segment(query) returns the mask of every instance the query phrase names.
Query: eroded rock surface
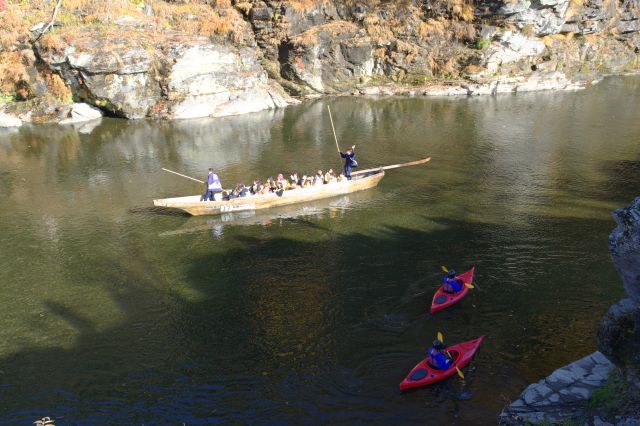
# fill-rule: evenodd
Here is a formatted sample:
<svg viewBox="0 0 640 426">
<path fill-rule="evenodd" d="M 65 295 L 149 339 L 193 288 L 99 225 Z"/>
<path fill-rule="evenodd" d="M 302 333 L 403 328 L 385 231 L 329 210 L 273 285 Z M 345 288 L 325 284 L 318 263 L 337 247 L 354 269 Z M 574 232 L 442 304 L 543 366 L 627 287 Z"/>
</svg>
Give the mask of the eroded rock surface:
<svg viewBox="0 0 640 426">
<path fill-rule="evenodd" d="M 60 73 L 84 99 L 113 115 L 134 119 L 146 117 L 173 118 L 190 118 L 239 114 L 284 106 L 292 101 L 276 83 L 268 81 L 267 74 L 258 61 L 255 49 L 211 42 L 205 38 L 185 37 L 169 34 L 163 39 L 154 41 L 153 45 L 141 34 L 139 39 L 127 40 L 115 37 L 98 37 L 90 31 L 61 50 L 51 49 L 38 45 L 38 53 L 50 68 Z"/>
</svg>

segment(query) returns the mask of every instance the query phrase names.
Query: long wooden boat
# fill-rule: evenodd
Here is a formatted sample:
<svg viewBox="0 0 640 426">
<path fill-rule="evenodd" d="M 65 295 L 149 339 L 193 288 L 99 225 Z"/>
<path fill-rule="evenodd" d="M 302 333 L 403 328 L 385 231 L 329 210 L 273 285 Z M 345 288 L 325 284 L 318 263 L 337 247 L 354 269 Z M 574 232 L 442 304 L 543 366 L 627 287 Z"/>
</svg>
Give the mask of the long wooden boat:
<svg viewBox="0 0 640 426">
<path fill-rule="evenodd" d="M 205 215 L 214 215 L 229 212 L 236 212 L 263 209 L 322 199 L 364 190 L 377 186 L 386 173 L 380 168 L 375 169 L 353 176 L 352 180 L 346 180 L 284 191 L 281 196 L 271 193 L 260 195 L 250 195 L 225 201 L 199 201 L 202 195 L 197 195 L 173 198 L 157 199 L 153 200 L 154 206 L 167 208 L 180 209 L 194 216 Z"/>
</svg>

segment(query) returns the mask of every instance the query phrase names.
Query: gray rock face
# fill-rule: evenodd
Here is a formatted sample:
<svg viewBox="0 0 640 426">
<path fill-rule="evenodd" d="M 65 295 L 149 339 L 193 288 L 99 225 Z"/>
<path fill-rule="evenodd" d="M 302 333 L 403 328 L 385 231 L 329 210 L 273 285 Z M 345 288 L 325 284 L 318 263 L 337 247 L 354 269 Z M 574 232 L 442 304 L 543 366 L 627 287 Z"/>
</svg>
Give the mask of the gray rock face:
<svg viewBox="0 0 640 426">
<path fill-rule="evenodd" d="M 637 197 L 629 207 L 619 209 L 613 212 L 613 217 L 617 226 L 612 232 L 609 238 L 609 246 L 613 263 L 623 282 L 623 285 L 627 294 L 636 304 L 640 303 L 640 197 Z"/>
<path fill-rule="evenodd" d="M 527 387 L 516 401 L 510 404 L 500 416 L 501 424 L 522 424 L 559 421 L 561 419 L 584 413 L 585 403 L 593 391 L 602 386 L 608 377 L 609 369 L 614 365 L 598 351 L 571 364 L 556 370 L 546 378 Z"/>
<path fill-rule="evenodd" d="M 486 73 L 490 75 L 496 73 L 502 65 L 519 61 L 531 57 L 535 57 L 542 54 L 545 49 L 545 45 L 541 40 L 524 36 L 523 34 L 506 31 L 498 37 L 498 42 L 491 45 L 487 50 L 484 60 Z"/>
<path fill-rule="evenodd" d="M 499 11 L 500 14 L 507 15 L 507 21 L 513 23 L 520 29 L 530 28 L 537 36 L 541 36 L 559 33 L 565 22 L 565 13 L 569 5 L 569 0 L 518 0 L 517 2 L 505 4 Z"/>
<path fill-rule="evenodd" d="M 284 95 L 272 89 L 267 83 L 267 76 L 251 49 L 247 48 L 236 49 L 229 46 L 219 46 L 206 44 L 177 49 L 172 56 L 172 64 L 167 80 L 167 89 L 168 99 L 172 101 L 169 111 L 173 118 L 195 118 L 199 117 L 231 115 L 279 107 L 287 104 Z"/>
<path fill-rule="evenodd" d="M 67 59 L 70 66 L 87 74 L 118 74 L 123 75 L 130 74 L 143 73 L 149 71 L 152 63 L 150 55 L 143 47 L 134 45 L 130 47 L 124 47 L 117 49 L 104 51 L 98 50 L 94 52 L 78 51 L 75 49 L 70 49 Z"/>
<path fill-rule="evenodd" d="M 371 40 L 354 25 L 344 21 L 319 26 L 293 39 L 293 43 L 286 49 L 282 71 L 285 77 L 314 92 L 321 93 L 331 93 L 351 87 L 362 77 L 372 76 L 374 64 Z"/>
<path fill-rule="evenodd" d="M 622 208 L 614 211 L 613 216 L 617 226 L 609 236 L 609 247 L 613 263 L 622 280 L 624 288 L 628 296 L 611 307 L 602 320 L 597 335 L 597 345 L 600 350 L 625 372 L 626 377 L 631 384 L 640 390 L 640 197 L 637 197 L 628 208 Z"/>
<path fill-rule="evenodd" d="M 583 35 L 600 31 L 606 28 L 613 19 L 618 14 L 617 6 L 617 2 L 604 0 L 588 0 L 580 5 L 576 4 L 572 6 L 567 12 L 565 16 L 566 25 L 562 28 L 562 32 L 572 32 Z"/>
<path fill-rule="evenodd" d="M 212 43 L 203 38 L 187 38 L 176 40 L 168 37 L 153 48 L 136 43 L 117 39 L 91 39 L 69 46 L 62 52 L 41 51 L 41 57 L 46 60 L 51 68 L 59 72 L 67 82 L 89 102 L 116 115 L 134 119 L 148 116 L 168 118 L 190 118 L 239 114 L 284 106 L 290 103 L 290 99 L 276 83 L 268 82 L 267 76 L 257 59 L 256 52 L 251 48 Z"/>
</svg>

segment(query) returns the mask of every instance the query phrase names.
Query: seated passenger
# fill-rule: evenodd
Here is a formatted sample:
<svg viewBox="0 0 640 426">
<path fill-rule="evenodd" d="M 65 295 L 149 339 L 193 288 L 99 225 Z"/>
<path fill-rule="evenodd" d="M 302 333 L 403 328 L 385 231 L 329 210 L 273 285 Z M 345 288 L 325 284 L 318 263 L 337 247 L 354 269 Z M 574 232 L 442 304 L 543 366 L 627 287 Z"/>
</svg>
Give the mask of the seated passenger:
<svg viewBox="0 0 640 426">
<path fill-rule="evenodd" d="M 317 180 L 318 178 L 323 182 L 321 183 L 325 183 L 324 179 L 324 175 L 322 171 L 323 170 L 318 170 L 315 177 L 316 177 Z"/>
<path fill-rule="evenodd" d="M 340 182 L 344 180 L 345 178 L 343 174 L 341 173 L 336 179 L 337 182 Z"/>
<path fill-rule="evenodd" d="M 307 187 L 308 185 L 308 177 L 305 175 L 303 175 L 299 183 L 299 186 L 303 188 Z"/>
<path fill-rule="evenodd" d="M 261 183 L 259 180 L 255 179 L 253 182 L 253 183 L 249 189 L 251 194 L 255 195 L 258 191 L 258 186 L 262 184 Z"/>
<path fill-rule="evenodd" d="M 428 349 L 427 362 L 430 367 L 441 370 L 446 370 L 452 367 L 453 361 L 449 355 L 443 342 L 437 339 L 432 343 L 434 344 Z"/>
<path fill-rule="evenodd" d="M 462 289 L 464 284 L 461 279 L 456 278 L 455 270 L 450 270 L 443 278 L 443 288 L 444 292 L 453 294 L 458 292 Z"/>
<path fill-rule="evenodd" d="M 279 173 L 277 177 L 276 185 L 277 189 L 279 189 L 286 190 L 288 186 L 288 182 L 287 181 L 284 177 L 282 173 Z"/>
<path fill-rule="evenodd" d="M 273 177 L 270 177 L 266 179 L 265 186 L 267 186 L 270 192 L 274 192 L 277 188 L 276 187 L 275 179 L 274 181 Z"/>
<path fill-rule="evenodd" d="M 236 198 L 239 197 L 243 197 L 247 196 L 247 192 L 248 192 L 247 188 L 242 183 L 238 183 L 233 191 Z"/>
<path fill-rule="evenodd" d="M 270 190 L 269 186 L 261 183 L 258 187 L 258 194 L 261 195 L 269 194 Z"/>
</svg>

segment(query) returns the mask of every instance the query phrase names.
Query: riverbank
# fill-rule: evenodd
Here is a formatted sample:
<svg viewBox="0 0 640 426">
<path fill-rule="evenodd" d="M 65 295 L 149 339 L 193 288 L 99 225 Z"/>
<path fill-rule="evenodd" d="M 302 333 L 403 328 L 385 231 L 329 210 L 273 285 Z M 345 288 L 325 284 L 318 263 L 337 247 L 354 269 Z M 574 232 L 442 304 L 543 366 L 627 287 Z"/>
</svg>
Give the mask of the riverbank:
<svg viewBox="0 0 640 426">
<path fill-rule="evenodd" d="M 53 17 L 50 3 L 32 0 L 18 4 L 0 2 L 0 15 L 8 25 L 0 31 L 0 43 L 5 51 L 0 57 L 0 114 L 0 125 L 15 126 L 30 122 L 76 122 L 89 119 L 83 112 L 133 119 L 148 117 L 163 120 L 234 115 L 284 107 L 310 97 L 341 94 L 435 96 L 495 94 L 539 90 L 572 90 L 593 84 L 605 75 L 637 72 L 640 68 L 640 13 L 626 1 L 618 5 L 595 1 L 552 0 L 539 5 L 526 1 L 471 4 L 458 0 L 443 0 L 427 6 L 416 1 L 386 3 L 377 1 L 343 2 L 324 0 L 190 2 L 186 4 L 160 1 L 120 1 L 107 10 L 98 1 L 62 2 Z"/>
<path fill-rule="evenodd" d="M 640 392 L 638 348 L 640 348 L 640 266 L 640 196 L 629 207 L 616 210 L 613 214 L 617 226 L 610 235 L 609 244 L 613 262 L 623 281 L 627 297 L 611 307 L 601 322 L 597 337 L 598 351 L 555 371 L 544 379 L 527 387 L 500 415 L 500 423 L 511 425 L 538 424 L 573 424 L 630 426 L 640 425 Z"/>
</svg>

